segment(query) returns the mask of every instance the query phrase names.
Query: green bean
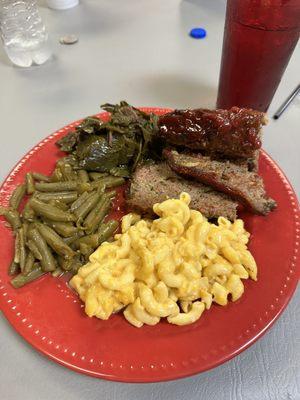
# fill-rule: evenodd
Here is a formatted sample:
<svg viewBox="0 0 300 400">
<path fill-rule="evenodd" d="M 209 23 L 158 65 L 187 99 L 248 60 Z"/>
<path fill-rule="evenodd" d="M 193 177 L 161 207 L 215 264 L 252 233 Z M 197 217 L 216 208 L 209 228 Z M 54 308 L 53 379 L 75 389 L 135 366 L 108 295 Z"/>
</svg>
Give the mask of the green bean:
<svg viewBox="0 0 300 400">
<path fill-rule="evenodd" d="M 64 181 L 72 181 L 77 180 L 77 176 L 73 169 L 71 165 L 67 163 L 63 163 L 59 166 L 61 171 L 62 175 Z"/>
<path fill-rule="evenodd" d="M 22 226 L 24 233 L 25 243 L 27 240 L 28 231 L 29 227 L 29 223 L 28 221 L 24 221 L 22 224 Z"/>
<path fill-rule="evenodd" d="M 59 257 L 59 262 L 60 268 L 64 271 L 69 271 L 73 273 L 77 273 L 78 269 L 83 265 L 78 256 L 77 256 L 70 260 L 66 260 L 61 257 Z"/>
<path fill-rule="evenodd" d="M 63 158 L 59 158 L 56 162 L 55 168 L 61 168 L 61 165 L 65 163 L 66 162 L 65 159 L 67 157 L 61 157 Z"/>
<path fill-rule="evenodd" d="M 19 271 L 19 264 L 17 263 L 13 260 L 10 265 L 8 270 L 8 274 L 11 275 L 9 276 L 17 274 Z"/>
<path fill-rule="evenodd" d="M 92 194 L 87 192 L 83 192 L 72 204 L 70 208 L 71 212 L 73 212 L 78 208 L 86 201 L 88 197 L 92 195 Z"/>
<path fill-rule="evenodd" d="M 88 174 L 91 180 L 95 181 L 100 179 L 104 177 L 106 177 L 110 174 L 106 173 L 95 172 L 91 172 Z"/>
<path fill-rule="evenodd" d="M 7 220 L 11 225 L 14 231 L 20 227 L 21 225 L 20 215 L 18 211 L 16 210 L 9 210 L 7 214 L 5 216 Z"/>
<path fill-rule="evenodd" d="M 94 234 L 90 235 L 84 236 L 76 240 L 75 244 L 78 248 L 80 245 L 80 243 L 84 243 L 88 245 L 94 249 L 98 246 L 98 234 Z"/>
<path fill-rule="evenodd" d="M 61 210 L 57 207 L 44 203 L 40 201 L 35 198 L 31 198 L 33 199 L 30 199 L 30 205 L 35 212 L 39 215 L 47 218 L 54 221 L 67 222 L 75 221 L 74 220 L 74 216 L 71 214 L 67 212 Z"/>
<path fill-rule="evenodd" d="M 11 226 L 14 232 L 15 231 L 21 227 L 21 223 L 20 216 L 18 211 L 14 209 L 8 209 L 4 207 L 0 206 L 0 216 L 4 216 L 6 220 Z"/>
<path fill-rule="evenodd" d="M 64 257 L 65 258 L 70 258 L 74 257 L 75 253 L 63 240 L 53 229 L 48 226 L 41 223 L 36 223 L 36 226 L 39 232 L 44 239 L 51 248 L 58 254 Z"/>
<path fill-rule="evenodd" d="M 20 263 L 20 239 L 18 231 L 16 233 L 14 248 L 15 247 L 14 255 L 14 259 L 13 261 L 18 264 Z"/>
<path fill-rule="evenodd" d="M 110 220 L 105 224 L 101 224 L 99 229 L 98 232 L 98 243 L 99 245 L 105 241 L 106 241 L 111 237 L 118 227 L 119 226 L 118 221 L 114 220 Z"/>
<path fill-rule="evenodd" d="M 83 264 L 84 263 L 80 262 L 80 260 L 75 258 L 73 264 L 72 263 L 72 268 L 71 272 L 74 274 L 76 274 L 77 273 L 79 269 Z"/>
<path fill-rule="evenodd" d="M 74 214 L 76 215 L 78 221 L 79 220 L 83 220 L 88 213 L 94 208 L 97 203 L 99 199 L 99 194 L 97 193 L 92 193 L 80 207 L 74 210 Z"/>
<path fill-rule="evenodd" d="M 65 271 L 67 271 L 71 269 L 72 263 L 72 259 L 66 259 L 63 257 L 59 256 L 58 259 L 59 268 Z"/>
<path fill-rule="evenodd" d="M 101 196 L 105 193 L 106 187 L 104 184 L 99 184 L 96 189 L 97 194 L 98 193 L 100 199 L 100 195 Z"/>
<path fill-rule="evenodd" d="M 84 222 L 83 226 L 87 233 L 94 233 L 100 223 L 108 213 L 110 208 L 111 202 L 111 200 L 103 195 L 98 203 L 93 210 L 89 213 Z"/>
<path fill-rule="evenodd" d="M 76 232 L 74 235 L 73 235 L 69 237 L 63 239 L 64 243 L 65 243 L 70 246 L 71 245 L 78 239 L 83 236 L 84 236 L 84 233 L 81 231 Z"/>
<path fill-rule="evenodd" d="M 40 173 L 33 172 L 32 175 L 35 180 L 40 181 L 46 182 L 50 182 L 51 178 L 50 177 Z"/>
<path fill-rule="evenodd" d="M 62 177 L 63 179 L 62 173 L 59 167 L 56 167 L 54 171 L 51 176 L 50 181 L 53 182 L 58 182 L 62 181 Z"/>
<path fill-rule="evenodd" d="M 98 189 L 99 185 L 101 185 L 105 186 L 104 179 L 107 179 L 105 178 L 100 178 L 102 179 L 95 180 L 91 182 L 90 181 L 91 190 L 95 190 Z"/>
<path fill-rule="evenodd" d="M 35 185 L 32 173 L 27 173 L 26 176 L 26 188 L 27 194 L 31 194 L 34 193 L 35 189 Z"/>
<path fill-rule="evenodd" d="M 25 220 L 32 221 L 34 220 L 35 216 L 35 214 L 30 205 L 30 201 L 28 201 L 25 205 L 23 210 L 22 212 L 22 216 Z"/>
<path fill-rule="evenodd" d="M 20 264 L 20 268 L 22 272 L 24 271 L 26 260 L 26 254 L 25 239 L 24 230 L 22 226 L 19 230 L 18 228 L 19 240 L 19 250 Z"/>
<path fill-rule="evenodd" d="M 88 173 L 84 170 L 78 170 L 78 172 L 77 172 L 79 180 L 83 183 L 88 183 L 89 181 L 89 177 Z"/>
<path fill-rule="evenodd" d="M 36 188 L 38 191 L 45 192 L 52 192 L 71 191 L 75 191 L 77 190 L 78 182 L 76 181 L 62 181 L 64 182 L 58 181 L 60 182 L 54 182 L 48 183 L 44 182 L 36 183 Z"/>
<path fill-rule="evenodd" d="M 39 250 L 36 245 L 32 240 L 28 240 L 26 244 L 29 249 L 36 259 L 41 260 L 42 258 L 42 256 Z"/>
<path fill-rule="evenodd" d="M 35 228 L 35 222 L 37 219 L 33 220 L 35 221 L 31 221 L 30 222 L 28 226 L 27 233 L 27 241 L 31 240 L 30 239 L 29 234 L 31 230 Z"/>
<path fill-rule="evenodd" d="M 43 221 L 49 226 L 53 229 L 60 235 L 66 238 L 71 236 L 75 234 L 78 230 L 72 223 L 66 222 L 61 222 L 53 221 L 49 219 L 45 218 L 43 218 Z"/>
<path fill-rule="evenodd" d="M 68 191 L 66 192 L 36 192 L 34 196 L 36 198 L 41 201 L 46 202 L 50 201 L 51 200 L 58 200 L 67 204 L 75 202 L 78 196 L 76 191 Z"/>
<path fill-rule="evenodd" d="M 60 167 L 60 166 L 64 164 L 68 164 L 72 166 L 73 168 L 78 167 L 78 162 L 77 157 L 71 154 L 62 158 L 57 161 L 56 165 Z"/>
<path fill-rule="evenodd" d="M 91 191 L 92 189 L 91 184 L 87 182 L 79 182 L 77 186 L 77 192 L 80 194 L 84 193 L 86 191 Z"/>
<path fill-rule="evenodd" d="M 76 234 L 74 235 L 73 235 L 69 237 L 63 238 L 63 240 L 66 244 L 70 246 L 78 239 L 78 235 Z"/>
<path fill-rule="evenodd" d="M 55 270 L 57 265 L 55 260 L 45 240 L 40 233 L 36 228 L 34 228 L 29 230 L 29 235 L 30 239 L 34 242 L 38 249 L 42 257 L 41 262 L 42 269 L 47 272 L 49 271 L 53 271 Z"/>
<path fill-rule="evenodd" d="M 109 176 L 95 181 L 90 184 L 92 188 L 93 189 L 97 187 L 98 187 L 99 184 L 102 184 L 106 186 L 106 188 L 111 188 L 119 186 L 124 184 L 125 183 L 125 179 L 121 177 L 113 177 Z"/>
<path fill-rule="evenodd" d="M 75 256 L 75 257 L 69 260 L 66 260 L 61 257 L 59 257 L 59 263 L 61 268 L 65 271 L 69 271 L 74 270 L 75 267 L 78 271 L 78 269 L 77 265 L 81 266 L 82 264 L 79 259 L 79 256 Z"/>
<path fill-rule="evenodd" d="M 124 166 L 125 167 L 115 167 L 110 170 L 110 174 L 113 176 L 117 177 L 121 177 L 128 178 L 130 175 L 128 168 Z"/>
<path fill-rule="evenodd" d="M 61 201 L 52 199 L 52 200 L 49 201 L 49 204 L 56 207 L 60 209 L 60 210 L 67 211 L 69 210 L 69 208 L 67 204 L 62 202 Z"/>
<path fill-rule="evenodd" d="M 26 258 L 26 261 L 25 266 L 23 271 L 22 271 L 24 275 L 27 275 L 33 270 L 35 258 L 33 254 L 30 252 L 29 252 Z"/>
<path fill-rule="evenodd" d="M 52 276 L 54 277 L 58 277 L 63 275 L 65 271 L 64 271 L 59 267 L 54 271 L 52 272 Z"/>
<path fill-rule="evenodd" d="M 31 282 L 36 279 L 45 274 L 45 273 L 41 268 L 39 265 L 38 267 L 36 262 L 35 268 L 27 275 L 25 275 L 21 273 L 11 280 L 12 287 L 19 288 L 25 285 L 26 284 Z"/>
<path fill-rule="evenodd" d="M 25 184 L 21 184 L 16 187 L 11 196 L 9 201 L 10 207 L 11 209 L 16 210 L 17 210 L 25 194 L 26 190 L 26 186 Z"/>
<path fill-rule="evenodd" d="M 58 256 L 58 262 L 61 269 L 65 271 L 68 271 L 72 269 L 73 261 L 73 259 L 66 259 L 60 256 L 59 258 Z"/>
<path fill-rule="evenodd" d="M 104 183 L 107 188 L 111 188 L 120 186 L 124 184 L 126 182 L 124 178 L 120 177 L 107 177 L 105 182 Z"/>
<path fill-rule="evenodd" d="M 80 251 L 80 253 L 88 257 L 94 252 L 94 249 L 92 247 L 85 243 L 80 243 L 79 247 Z"/>
<path fill-rule="evenodd" d="M 114 190 L 110 191 L 105 193 L 105 194 L 107 198 L 111 199 L 115 197 L 116 195 L 116 191 Z"/>
<path fill-rule="evenodd" d="M 90 191 L 92 186 L 88 183 L 81 183 L 80 181 L 74 180 L 72 181 L 63 181 L 47 183 L 43 182 L 39 183 L 36 183 L 36 188 L 38 191 L 45 192 L 52 192 L 71 191 L 77 191 L 78 193 L 82 193 L 85 191 Z"/>
</svg>

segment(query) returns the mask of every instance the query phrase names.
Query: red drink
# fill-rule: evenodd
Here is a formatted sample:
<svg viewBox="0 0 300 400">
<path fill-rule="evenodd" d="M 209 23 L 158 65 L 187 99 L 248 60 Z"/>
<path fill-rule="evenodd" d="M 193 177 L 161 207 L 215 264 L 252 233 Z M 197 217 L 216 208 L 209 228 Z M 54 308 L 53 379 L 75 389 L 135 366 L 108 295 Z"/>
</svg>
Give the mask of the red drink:
<svg viewBox="0 0 300 400">
<path fill-rule="evenodd" d="M 248 107 L 263 111 L 267 110 L 299 38 L 300 26 L 300 0 L 227 0 L 227 8 L 224 34 L 222 59 L 217 104 L 217 108 L 229 108 L 233 106 Z"/>
</svg>

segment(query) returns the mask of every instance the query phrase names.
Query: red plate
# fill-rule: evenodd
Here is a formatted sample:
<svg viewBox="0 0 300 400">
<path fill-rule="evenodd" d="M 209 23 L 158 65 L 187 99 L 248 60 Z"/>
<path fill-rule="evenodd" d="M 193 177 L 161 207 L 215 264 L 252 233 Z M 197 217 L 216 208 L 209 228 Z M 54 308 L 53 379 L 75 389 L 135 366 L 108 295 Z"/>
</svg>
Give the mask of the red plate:
<svg viewBox="0 0 300 400">
<path fill-rule="evenodd" d="M 278 317 L 287 305 L 298 283 L 299 249 L 299 208 L 295 194 L 284 174 L 266 153 L 262 152 L 260 162 L 260 172 L 264 179 L 268 193 L 278 202 L 278 209 L 265 218 L 244 213 L 240 216 L 246 221 L 246 227 L 252 234 L 250 248 L 258 264 L 259 274 L 258 282 L 246 281 L 244 295 L 240 300 L 225 307 L 215 305 L 202 316 L 200 320 L 192 325 L 183 327 L 174 326 L 163 322 L 153 327 L 147 326 L 138 329 L 128 324 L 122 315 L 115 315 L 107 321 L 87 317 L 77 296 L 71 291 L 63 278 L 54 278 L 46 276 L 16 291 L 10 284 L 7 269 L 12 257 L 13 249 L 13 237 L 3 221 L 0 222 L 0 233 L 2 240 L 0 251 L 0 305 L 6 317 L 15 329 L 35 348 L 52 359 L 76 371 L 85 373 L 96 377 L 127 382 L 150 382 L 181 378 L 210 369 L 228 360 L 248 347 L 264 333 Z M 74 128 L 80 122 L 76 122 L 58 131 L 41 142 L 20 161 L 3 184 L 0 193 L 0 204 L 6 205 L 13 188 L 23 180 L 26 172 L 35 171 L 49 174 L 53 169 L 56 160 L 63 155 L 55 146 L 56 140 Z M 144 109 L 161 114 L 167 111 L 162 109 Z M 100 116 L 105 119 L 109 116 L 105 113 Z"/>
</svg>

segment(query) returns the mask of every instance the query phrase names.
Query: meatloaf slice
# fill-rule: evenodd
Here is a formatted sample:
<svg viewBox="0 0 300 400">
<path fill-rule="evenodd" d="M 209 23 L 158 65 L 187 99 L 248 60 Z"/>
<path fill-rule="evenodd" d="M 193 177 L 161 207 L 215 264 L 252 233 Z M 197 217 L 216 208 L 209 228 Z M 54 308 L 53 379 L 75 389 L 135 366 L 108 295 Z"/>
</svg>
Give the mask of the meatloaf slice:
<svg viewBox="0 0 300 400">
<path fill-rule="evenodd" d="M 185 179 L 173 172 L 165 162 L 154 164 L 147 164 L 139 166 L 135 171 L 132 177 L 130 189 L 127 198 L 127 204 L 130 209 L 136 210 L 145 214 L 153 214 L 152 208 L 155 203 L 161 202 L 169 198 L 175 198 L 179 196 L 181 192 L 186 192 L 190 194 L 191 198 L 191 208 L 198 210 L 204 214 L 208 218 L 223 216 L 231 220 L 236 218 L 237 203 L 231 199 L 226 195 L 216 191 L 210 187 L 202 184 L 193 180 Z"/>
<path fill-rule="evenodd" d="M 186 177 L 193 178 L 202 183 L 209 185 L 214 188 L 229 195 L 234 199 L 240 202 L 254 213 L 265 215 L 276 207 L 276 202 L 267 196 L 265 190 L 262 178 L 256 172 L 249 172 L 246 165 L 236 164 L 230 161 L 223 161 L 213 160 L 207 156 L 203 156 L 199 153 L 195 154 L 178 153 L 176 150 L 165 149 L 163 153 L 169 165 L 173 171 Z"/>
<path fill-rule="evenodd" d="M 188 110 L 176 110 L 170 113 L 165 114 L 159 118 L 159 134 L 161 138 L 165 139 L 167 143 L 177 146 L 183 146 L 187 148 L 204 151 L 209 155 L 219 153 L 224 156 L 235 158 L 237 157 L 250 158 L 254 156 L 255 151 L 261 147 L 261 126 L 266 124 L 266 116 L 264 113 L 250 109 L 233 107 L 228 110 L 219 109 L 215 110 L 200 109 Z"/>
</svg>

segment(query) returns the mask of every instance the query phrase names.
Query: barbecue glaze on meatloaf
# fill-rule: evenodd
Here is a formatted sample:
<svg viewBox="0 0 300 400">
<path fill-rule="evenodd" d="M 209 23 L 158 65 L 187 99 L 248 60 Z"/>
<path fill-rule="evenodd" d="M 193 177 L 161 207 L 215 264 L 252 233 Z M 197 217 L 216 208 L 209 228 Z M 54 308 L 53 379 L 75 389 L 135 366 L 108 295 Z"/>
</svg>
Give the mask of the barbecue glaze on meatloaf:
<svg viewBox="0 0 300 400">
<path fill-rule="evenodd" d="M 216 191 L 212 188 L 192 180 L 185 179 L 173 172 L 165 162 L 161 162 L 154 164 L 146 164 L 138 166 L 132 177 L 131 184 L 127 199 L 128 208 L 135 210 L 144 214 L 153 214 L 152 208 L 155 203 L 161 202 L 169 198 L 177 198 L 181 192 L 186 192 L 190 194 L 191 200 L 190 208 L 198 210 L 208 218 L 223 216 L 231 220 L 236 218 L 237 203 L 226 195 Z"/>
<path fill-rule="evenodd" d="M 276 202 L 267 196 L 262 179 L 256 172 L 249 172 L 246 165 L 235 164 L 234 162 L 222 160 L 223 161 L 213 160 L 207 156 L 203 156 L 199 153 L 195 154 L 179 153 L 175 150 L 165 149 L 163 153 L 169 165 L 173 171 L 187 178 L 193 178 L 202 183 L 210 186 L 217 190 L 227 194 L 232 198 L 238 201 L 251 211 L 257 214 L 266 215 L 276 207 Z"/>
<path fill-rule="evenodd" d="M 217 110 L 198 109 L 192 110 L 176 110 L 159 117 L 159 133 L 160 137 L 165 139 L 167 143 L 177 146 L 183 146 L 190 149 L 205 151 L 207 155 L 218 153 L 228 157 L 237 158 L 235 157 L 250 158 L 255 157 L 255 153 L 261 146 L 261 127 L 266 124 L 266 117 L 264 113 L 250 109 L 234 107 L 228 110 L 217 109 Z"/>
</svg>

